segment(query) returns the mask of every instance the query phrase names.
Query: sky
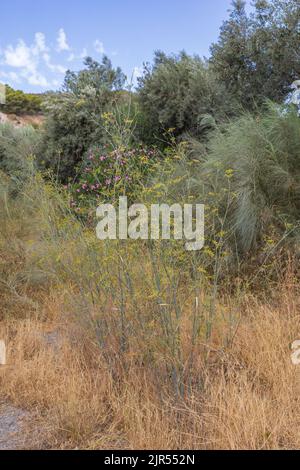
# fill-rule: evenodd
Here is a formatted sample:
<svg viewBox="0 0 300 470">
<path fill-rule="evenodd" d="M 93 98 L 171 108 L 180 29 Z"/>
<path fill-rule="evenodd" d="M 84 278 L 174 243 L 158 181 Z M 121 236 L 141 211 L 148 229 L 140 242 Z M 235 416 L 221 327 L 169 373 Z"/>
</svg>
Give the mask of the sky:
<svg viewBox="0 0 300 470">
<path fill-rule="evenodd" d="M 112 61 L 114 66 L 120 66 L 126 75 L 135 80 L 141 73 L 143 62 L 152 62 L 154 50 L 160 49 L 167 53 L 175 53 L 185 49 L 186 53 L 209 57 L 209 48 L 211 43 L 217 40 L 221 24 L 228 16 L 231 0 L 10 0 L 0 3 L 0 82 L 7 83 L 15 88 L 33 92 L 41 92 L 52 89 L 56 90 L 60 89 L 67 69 L 78 71 L 82 66 L 84 57 L 89 55 L 100 62 L 104 52 Z"/>
</svg>

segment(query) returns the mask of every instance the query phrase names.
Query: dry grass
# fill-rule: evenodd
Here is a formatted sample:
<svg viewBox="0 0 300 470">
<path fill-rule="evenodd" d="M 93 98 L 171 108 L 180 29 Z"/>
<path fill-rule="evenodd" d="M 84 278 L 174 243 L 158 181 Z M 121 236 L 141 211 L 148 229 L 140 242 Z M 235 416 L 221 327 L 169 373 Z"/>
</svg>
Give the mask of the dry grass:
<svg viewBox="0 0 300 470">
<path fill-rule="evenodd" d="M 152 370 L 129 361 L 126 368 L 119 364 L 118 373 L 113 375 L 92 339 L 77 327 L 59 323 L 59 313 L 63 307 L 51 296 L 44 299 L 48 310 L 59 309 L 53 321 L 41 322 L 33 319 L 23 320 L 7 320 L 1 323 L 1 336 L 6 339 L 8 347 L 8 366 L 1 374 L 1 395 L 16 405 L 37 412 L 39 425 L 47 431 L 47 446 L 60 448 L 171 449 L 181 448 L 190 449 L 294 449 L 300 446 L 300 427 L 298 417 L 300 410 L 299 388 L 300 384 L 300 369 L 291 364 L 289 343 L 298 337 L 300 324 L 299 299 L 290 295 L 290 290 L 284 290 L 277 307 L 250 301 L 231 350 L 214 352 L 213 344 L 210 361 L 204 369 L 194 370 L 193 375 L 205 375 L 205 383 L 202 391 L 196 388 L 183 399 L 175 399 L 166 387 L 165 391 L 158 387 L 156 377 Z M 49 333 L 57 331 L 59 335 L 49 336 L 53 339 L 48 342 Z"/>
<path fill-rule="evenodd" d="M 26 211 L 19 207 L 17 222 L 11 206 L 9 213 L 0 215 L 3 222 L 0 232 L 1 276 L 0 293 L 1 305 L 0 338 L 6 341 L 8 353 L 8 365 L 0 370 L 0 399 L 32 412 L 42 437 L 32 445 L 44 448 L 135 449 L 296 449 L 300 447 L 299 399 L 300 367 L 292 366 L 290 344 L 300 337 L 300 299 L 297 284 L 291 274 L 287 274 L 271 300 L 247 297 L 234 306 L 241 321 L 229 343 L 224 343 L 224 331 L 227 327 L 226 312 L 232 310 L 235 299 L 218 304 L 213 333 L 208 343 L 200 337 L 194 349 L 194 361 L 189 369 L 191 305 L 186 301 L 179 323 L 181 332 L 183 377 L 188 384 L 182 396 L 176 395 L 165 362 L 169 359 L 162 344 L 157 322 L 151 322 L 151 333 L 141 331 L 141 339 L 131 334 L 125 351 L 120 351 L 118 325 L 111 311 L 113 298 L 106 303 L 107 315 L 102 317 L 106 323 L 111 322 L 105 348 L 101 348 L 94 331 L 78 319 L 83 313 L 78 306 L 78 288 L 72 280 L 59 281 L 34 268 L 33 254 L 37 252 L 32 243 L 48 253 L 51 248 L 49 237 L 45 242 L 40 239 L 40 225 L 26 224 Z M 71 261 L 73 256 L 70 245 L 55 242 L 56 248 L 67 253 Z M 101 304 L 93 303 L 94 312 L 101 310 Z M 150 302 L 144 305 L 150 316 L 152 306 Z M 142 296 L 146 290 L 138 284 Z M 74 252 L 78 253 L 78 245 L 74 244 Z M 183 297 L 185 293 L 183 288 L 178 295 Z"/>
</svg>

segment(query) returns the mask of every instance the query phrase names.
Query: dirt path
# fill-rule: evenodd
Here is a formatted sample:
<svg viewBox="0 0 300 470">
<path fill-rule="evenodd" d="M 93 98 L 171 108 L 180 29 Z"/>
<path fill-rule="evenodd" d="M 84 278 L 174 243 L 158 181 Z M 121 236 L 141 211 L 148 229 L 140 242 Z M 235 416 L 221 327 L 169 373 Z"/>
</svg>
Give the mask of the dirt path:
<svg viewBox="0 0 300 470">
<path fill-rule="evenodd" d="M 28 431 L 27 424 L 30 420 L 30 413 L 27 412 L 13 406 L 5 404 L 0 404 L 0 450 L 9 450 L 24 449 L 27 441 L 28 443 L 28 438 L 27 434 Z M 27 427 L 27 432 L 25 430 Z"/>
<path fill-rule="evenodd" d="M 18 450 L 23 449 L 27 450 L 34 449 L 41 449 L 45 443 L 44 439 L 45 437 L 45 432 L 38 424 L 33 413 L 23 410 L 22 409 L 6 403 L 0 403 L 0 450 Z"/>
<path fill-rule="evenodd" d="M 1 399 L 0 402 L 0 450 L 37 449 L 48 448 L 47 432 L 44 425 L 41 425 L 34 412 L 27 411 L 19 407 L 13 405 Z M 61 339 L 58 331 L 54 330 L 46 333 L 42 333 L 41 337 L 45 344 L 57 353 L 60 347 Z M 5 371 L 5 366 L 0 366 L 0 372 Z"/>
<path fill-rule="evenodd" d="M 1 112 L 0 113 L 0 123 L 10 123 L 17 127 L 22 127 L 28 125 L 37 126 L 41 126 L 45 118 L 41 115 L 20 115 L 20 116 L 13 114 L 5 114 Z"/>
</svg>

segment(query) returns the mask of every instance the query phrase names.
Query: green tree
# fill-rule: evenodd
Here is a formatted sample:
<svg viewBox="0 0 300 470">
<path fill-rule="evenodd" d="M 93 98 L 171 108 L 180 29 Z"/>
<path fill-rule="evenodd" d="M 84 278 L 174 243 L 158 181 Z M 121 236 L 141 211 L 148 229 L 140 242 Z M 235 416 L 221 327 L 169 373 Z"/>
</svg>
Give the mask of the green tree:
<svg viewBox="0 0 300 470">
<path fill-rule="evenodd" d="M 103 93 L 114 90 L 121 90 L 124 86 L 126 79 L 126 77 L 118 66 L 115 70 L 110 60 L 107 56 L 104 56 L 101 64 L 90 57 L 86 57 L 84 61 L 85 69 L 78 72 L 67 71 L 64 82 L 64 91 L 79 96 L 87 90 L 94 90 L 96 97 L 102 97 Z"/>
<path fill-rule="evenodd" d="M 223 24 L 218 42 L 212 45 L 211 50 L 212 55 L 211 62 L 216 73 L 220 80 L 233 95 L 238 97 L 243 105 L 250 107 L 261 104 L 267 98 L 279 101 L 287 94 L 289 85 L 300 76 L 300 59 L 299 50 L 300 31 L 299 27 L 300 21 L 300 5 L 298 0 L 271 0 L 256 0 L 253 5 L 254 11 L 249 15 L 245 14 L 245 0 L 234 0 L 231 14 L 228 20 Z"/>
<path fill-rule="evenodd" d="M 217 75 L 226 86 L 231 93 L 243 102 L 247 101 L 252 95 L 248 78 L 252 71 L 252 66 L 249 48 L 249 21 L 245 9 L 245 0 L 234 0 L 232 10 L 229 19 L 225 22 L 221 28 L 219 40 L 217 44 L 213 44 L 211 48 L 212 56 L 212 62 Z"/>
<path fill-rule="evenodd" d="M 109 59 L 105 56 L 101 64 L 88 57 L 84 61 L 85 68 L 77 73 L 69 70 L 66 74 L 63 91 L 51 96 L 45 104 L 47 118 L 44 131 L 43 143 L 39 152 L 39 159 L 45 167 L 53 170 L 60 180 L 64 181 L 76 177 L 77 167 L 82 161 L 89 148 L 94 144 L 100 145 L 104 141 L 103 122 L 102 115 L 117 97 L 117 93 L 124 85 L 125 77 L 119 68 L 114 69 Z"/>
<path fill-rule="evenodd" d="M 138 95 L 141 108 L 141 114 L 140 131 L 143 139 L 151 142 L 162 139 L 165 131 L 172 128 L 175 135 L 179 136 L 187 132 L 195 136 L 204 136 L 208 127 L 208 122 L 212 123 L 232 111 L 233 105 L 224 87 L 217 82 L 208 64 L 197 56 L 192 57 L 183 52 L 178 55 L 169 56 L 158 50 L 155 54 L 153 66 L 145 65 L 143 77 L 139 79 Z"/>
</svg>

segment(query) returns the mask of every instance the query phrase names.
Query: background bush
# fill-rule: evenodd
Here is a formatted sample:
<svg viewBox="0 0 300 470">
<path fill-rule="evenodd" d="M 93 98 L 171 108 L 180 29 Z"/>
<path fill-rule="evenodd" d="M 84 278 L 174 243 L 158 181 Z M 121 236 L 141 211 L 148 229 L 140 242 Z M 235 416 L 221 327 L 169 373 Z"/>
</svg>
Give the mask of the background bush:
<svg viewBox="0 0 300 470">
<path fill-rule="evenodd" d="M 13 178 L 24 182 L 31 171 L 32 165 L 29 161 L 31 156 L 31 160 L 36 153 L 40 140 L 39 131 L 30 126 L 16 128 L 16 127 L 9 123 L 0 124 L 0 170 L 13 177 Z"/>
<path fill-rule="evenodd" d="M 120 69 L 113 69 L 112 65 L 108 58 L 104 57 L 101 64 L 88 57 L 85 61 L 85 69 L 77 73 L 68 71 L 65 78 L 64 91 L 47 100 L 44 107 L 47 117 L 42 144 L 39 150 L 39 159 L 42 166 L 52 170 L 59 180 L 65 182 L 70 178 L 76 177 L 76 169 L 78 164 L 82 163 L 83 158 L 92 144 L 105 142 L 102 124 L 102 115 L 112 102 L 118 97 L 117 92 L 123 86 L 125 78 Z"/>
<path fill-rule="evenodd" d="M 253 109 L 263 104 L 266 98 L 277 101 L 282 101 L 286 95 L 292 82 L 299 78 L 300 69 L 299 42 L 299 33 L 300 11 L 298 0 L 254 0 L 252 14 L 246 14 L 246 2 L 242 0 L 233 0 L 231 13 L 229 19 L 223 24 L 218 42 L 211 47 L 211 63 L 218 79 L 234 97 L 240 101 L 244 107 Z"/>
<path fill-rule="evenodd" d="M 44 99 L 44 95 L 25 93 L 19 90 L 15 90 L 6 84 L 6 101 L 5 105 L 0 105 L 0 111 L 10 114 L 15 114 L 19 115 L 26 114 L 37 114 L 41 113 L 42 109 L 42 104 Z"/>
<path fill-rule="evenodd" d="M 186 132 L 201 138 L 205 136 L 207 130 L 214 127 L 215 123 L 232 114 L 235 108 L 234 101 L 228 94 L 222 83 L 217 81 L 208 64 L 198 57 L 192 57 L 183 52 L 178 55 L 169 56 L 159 51 L 155 53 L 153 66 L 147 65 L 144 70 L 144 75 L 139 80 L 139 86 L 138 95 L 141 108 L 140 131 L 143 140 L 156 143 L 164 141 L 164 132 L 173 128 L 175 136 L 181 136 Z"/>
</svg>

